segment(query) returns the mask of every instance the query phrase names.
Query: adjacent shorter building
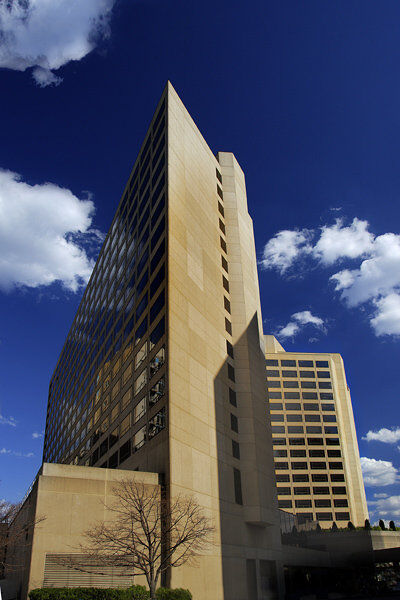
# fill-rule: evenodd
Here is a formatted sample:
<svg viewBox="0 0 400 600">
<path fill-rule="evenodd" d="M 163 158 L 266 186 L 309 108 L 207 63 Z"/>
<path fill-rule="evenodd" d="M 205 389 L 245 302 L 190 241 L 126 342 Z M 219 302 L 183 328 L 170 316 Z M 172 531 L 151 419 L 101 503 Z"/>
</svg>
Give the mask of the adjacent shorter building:
<svg viewBox="0 0 400 600">
<path fill-rule="evenodd" d="M 18 599 L 26 600 L 29 591 L 36 588 L 49 587 L 81 587 L 114 588 L 127 587 L 133 584 L 146 585 L 145 576 L 130 573 L 121 568 L 110 566 L 102 567 L 100 572 L 88 564 L 82 554 L 82 570 L 69 568 L 61 563 L 59 559 L 66 559 L 79 556 L 79 545 L 85 542 L 85 531 L 91 526 L 99 523 L 112 521 L 116 516 L 110 508 L 115 502 L 114 487 L 122 480 L 127 478 L 144 485 L 151 492 L 155 487 L 159 488 L 159 475 L 155 473 L 50 464 L 44 463 L 41 468 L 29 493 L 11 527 L 11 539 L 19 538 L 17 544 L 9 544 L 6 571 L 6 581 L 0 583 L 5 600 Z M 21 541 L 19 531 L 27 530 L 26 537 Z"/>
<path fill-rule="evenodd" d="M 363 525 L 368 514 L 350 393 L 346 378 L 342 357 L 336 353 L 306 353 L 286 352 L 273 335 L 265 335 L 267 383 L 279 508 L 294 513 L 301 519 L 320 522 L 321 527 L 331 527 L 334 521 L 343 527 L 350 521 L 357 526 Z"/>
</svg>

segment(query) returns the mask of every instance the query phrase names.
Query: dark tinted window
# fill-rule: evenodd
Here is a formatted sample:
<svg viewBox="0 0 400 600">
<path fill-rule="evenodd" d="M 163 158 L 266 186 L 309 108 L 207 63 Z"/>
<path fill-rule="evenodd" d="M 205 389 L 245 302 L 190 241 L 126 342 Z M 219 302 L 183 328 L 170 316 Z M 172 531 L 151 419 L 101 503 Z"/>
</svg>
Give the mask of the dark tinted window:
<svg viewBox="0 0 400 600">
<path fill-rule="evenodd" d="M 328 392 L 320 392 L 320 399 L 323 400 L 333 400 L 333 394 Z"/>
<path fill-rule="evenodd" d="M 272 433 L 285 433 L 285 428 L 284 426 L 280 426 L 274 425 L 275 426 L 271 426 L 271 429 Z"/>
<path fill-rule="evenodd" d="M 288 414 L 286 417 L 288 422 L 301 422 L 302 420 L 302 415 L 300 414 Z"/>
<path fill-rule="evenodd" d="M 290 403 L 286 402 L 285 405 L 285 409 L 288 410 L 300 410 L 301 408 L 301 407 L 300 403 Z"/>
<path fill-rule="evenodd" d="M 306 495 L 310 494 L 310 488 L 308 487 L 294 487 L 294 495 Z"/>
<path fill-rule="evenodd" d="M 151 297 L 154 296 L 154 295 L 158 288 L 164 280 L 165 276 L 165 264 L 163 264 L 152 281 L 150 287 L 150 293 Z"/>
<path fill-rule="evenodd" d="M 338 428 L 335 426 L 325 426 L 325 433 L 328 434 L 337 434 L 338 432 Z"/>
<path fill-rule="evenodd" d="M 230 302 L 224 295 L 224 305 L 225 311 L 226 309 L 228 313 L 231 313 L 231 309 Z"/>
<path fill-rule="evenodd" d="M 296 399 L 300 399 L 300 393 L 298 392 L 286 392 L 285 390 L 284 394 L 284 398 L 288 400 Z"/>
<path fill-rule="evenodd" d="M 150 334 L 150 341 L 153 346 L 156 345 L 163 335 L 164 335 L 165 331 L 165 318 L 163 317 L 152 331 Z"/>
<path fill-rule="evenodd" d="M 306 457 L 306 450 L 304 449 L 291 449 L 290 452 L 290 457 L 294 457 L 297 458 L 302 457 Z"/>
<path fill-rule="evenodd" d="M 300 474 L 294 474 L 292 475 L 292 479 L 294 483 L 308 482 L 309 480 L 309 475 L 304 473 Z"/>
<path fill-rule="evenodd" d="M 241 505 L 243 504 L 242 493 L 241 478 L 241 474 L 239 470 L 235 468 L 233 469 L 234 479 L 234 487 L 235 501 L 236 503 Z"/>
<path fill-rule="evenodd" d="M 301 500 L 296 500 L 295 503 L 295 507 L 298 508 L 311 508 L 312 506 L 311 500 L 303 499 Z"/>
<path fill-rule="evenodd" d="M 279 377 L 279 370 L 275 370 L 267 369 L 266 373 L 267 377 Z"/>
<path fill-rule="evenodd" d="M 164 306 L 165 302 L 165 293 L 163 289 L 162 291 L 157 298 L 153 304 L 150 309 L 150 323 L 152 323 L 159 313 Z"/>
<path fill-rule="evenodd" d="M 318 396 L 316 392 L 302 392 L 302 398 L 305 400 L 314 400 L 318 399 Z"/>
<path fill-rule="evenodd" d="M 240 449 L 239 445 L 236 441 L 232 440 L 232 454 L 234 458 L 240 459 Z"/>
<path fill-rule="evenodd" d="M 306 381 L 302 380 L 301 383 L 301 388 L 316 388 L 316 382 L 312 381 Z"/>
<path fill-rule="evenodd" d="M 296 365 L 296 361 L 294 360 L 281 360 L 281 365 L 284 367 L 295 367 Z"/>
<path fill-rule="evenodd" d="M 328 480 L 328 475 L 326 474 L 312 474 L 312 481 L 315 482 L 327 482 Z"/>
<path fill-rule="evenodd" d="M 235 415 L 231 413 L 230 417 L 231 423 L 231 428 L 234 432 L 238 432 L 238 420 L 236 416 Z"/>
<path fill-rule="evenodd" d="M 292 445 L 305 445 L 305 439 L 303 438 L 289 438 L 289 444 Z"/>
<path fill-rule="evenodd" d="M 273 445 L 286 445 L 286 439 L 284 438 L 273 438 L 272 441 Z"/>
<path fill-rule="evenodd" d="M 300 377 L 305 378 L 315 378 L 315 374 L 314 371 L 306 371 L 302 370 L 304 371 L 300 371 Z"/>
<path fill-rule="evenodd" d="M 225 319 L 225 328 L 227 332 L 231 335 L 232 335 L 232 325 L 230 321 L 226 318 Z"/>
<path fill-rule="evenodd" d="M 288 380 L 290 381 L 283 381 L 283 387 L 286 388 L 298 388 L 299 386 L 297 381 L 292 381 Z"/>
<path fill-rule="evenodd" d="M 282 370 L 282 377 L 295 378 L 297 377 L 297 372 L 293 370 Z"/>
</svg>

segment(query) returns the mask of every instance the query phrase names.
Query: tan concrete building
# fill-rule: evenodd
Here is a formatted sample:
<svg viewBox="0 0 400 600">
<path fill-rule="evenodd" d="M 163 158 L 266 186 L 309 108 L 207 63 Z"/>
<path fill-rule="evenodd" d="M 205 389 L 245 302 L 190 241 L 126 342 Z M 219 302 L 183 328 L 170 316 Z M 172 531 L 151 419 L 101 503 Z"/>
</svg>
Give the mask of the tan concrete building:
<svg viewBox="0 0 400 600">
<path fill-rule="evenodd" d="M 151 489 L 160 488 L 158 474 L 51 464 L 44 463 L 26 500 L 11 529 L 11 539 L 13 532 L 17 533 L 16 545 L 10 545 L 7 550 L 6 583 L 0 582 L 5 600 L 17 598 L 25 600 L 29 590 L 44 587 L 129 587 L 132 583 L 146 585 L 145 577 L 140 575 L 135 576 L 121 568 L 103 566 L 100 572 L 106 572 L 106 576 L 99 574 L 99 570 L 92 569 L 83 561 L 79 563 L 85 571 L 76 570 L 60 563 L 58 559 L 79 555 L 79 545 L 87 543 L 83 535 L 88 528 L 101 522 L 111 522 L 116 516 L 110 509 L 117 499 L 113 496 L 113 486 L 123 479 L 129 478 Z M 26 528 L 28 539 L 21 539 L 19 532 Z"/>
<path fill-rule="evenodd" d="M 43 460 L 47 462 L 159 473 L 169 495 L 193 494 L 216 523 L 216 542 L 209 554 L 201 558 L 198 569 L 174 568 L 166 581 L 167 585 L 192 589 L 195 600 L 263 600 L 276 597 L 282 586 L 282 554 L 270 429 L 266 418 L 265 375 L 265 353 L 252 221 L 248 213 L 244 175 L 233 154 L 224 151 L 214 155 L 169 82 L 157 107 L 57 365 L 50 386 Z"/>
<path fill-rule="evenodd" d="M 347 383 L 342 357 L 336 353 L 306 353 L 286 352 L 274 336 L 266 335 L 265 339 L 266 345 L 266 367 L 269 407 L 271 422 L 279 508 L 295 513 L 301 519 L 319 521 L 321 527 L 331 527 L 334 520 L 340 528 L 346 525 L 349 520 L 356 526 L 363 526 L 368 514 L 350 393 Z"/>
</svg>

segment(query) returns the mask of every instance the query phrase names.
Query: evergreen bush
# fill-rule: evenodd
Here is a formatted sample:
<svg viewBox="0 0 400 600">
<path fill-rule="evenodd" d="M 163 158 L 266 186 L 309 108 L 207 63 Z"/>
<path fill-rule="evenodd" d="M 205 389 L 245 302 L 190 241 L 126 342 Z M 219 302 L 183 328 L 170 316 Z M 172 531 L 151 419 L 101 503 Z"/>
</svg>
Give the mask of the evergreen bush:
<svg viewBox="0 0 400 600">
<path fill-rule="evenodd" d="M 32 590 L 29 594 L 29 600 L 149 600 L 150 596 L 149 591 L 143 586 L 138 585 L 125 589 L 78 588 L 45 588 Z M 157 600 L 192 600 L 192 595 L 189 590 L 180 588 L 174 589 L 160 587 L 156 593 Z"/>
<path fill-rule="evenodd" d="M 32 590 L 29 594 L 30 600 L 148 600 L 150 596 L 148 590 L 143 586 L 137 585 L 126 589 L 122 589 L 82 588 L 45 588 Z"/>
<path fill-rule="evenodd" d="M 157 600 L 192 600 L 192 595 L 189 590 L 180 588 L 172 589 L 160 587 L 156 593 Z"/>
</svg>

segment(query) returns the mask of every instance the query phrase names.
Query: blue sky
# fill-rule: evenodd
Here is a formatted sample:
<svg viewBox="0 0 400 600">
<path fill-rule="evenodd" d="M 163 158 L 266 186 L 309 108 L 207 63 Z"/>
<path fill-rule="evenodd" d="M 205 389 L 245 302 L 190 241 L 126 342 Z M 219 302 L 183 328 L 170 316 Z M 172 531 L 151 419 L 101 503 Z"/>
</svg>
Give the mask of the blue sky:
<svg viewBox="0 0 400 600">
<path fill-rule="evenodd" d="M 58 0 L 51 3 L 30 0 L 27 9 L 15 2 L 10 12 L 0 1 L 0 342 L 0 496 L 14 500 L 22 496 L 40 465 L 48 383 L 95 258 L 166 80 L 170 78 L 212 149 L 234 152 L 246 174 L 249 208 L 254 221 L 265 332 L 275 332 L 287 350 L 340 352 L 344 357 L 353 403 L 371 510 L 400 520 L 400 435 L 398 366 L 400 343 L 400 215 L 399 124 L 400 4 L 396 1 L 254 1 L 186 2 L 174 0 Z"/>
</svg>

